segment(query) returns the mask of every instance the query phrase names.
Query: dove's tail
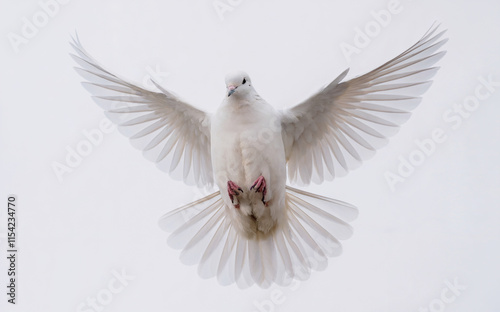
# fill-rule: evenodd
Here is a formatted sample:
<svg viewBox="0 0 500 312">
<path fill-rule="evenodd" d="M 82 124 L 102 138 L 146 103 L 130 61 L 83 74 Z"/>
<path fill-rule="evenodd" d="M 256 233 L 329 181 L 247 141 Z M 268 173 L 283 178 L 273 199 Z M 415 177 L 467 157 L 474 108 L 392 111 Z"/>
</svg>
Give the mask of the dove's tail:
<svg viewBox="0 0 500 312">
<path fill-rule="evenodd" d="M 348 239 L 352 234 L 352 228 L 348 223 L 356 218 L 358 210 L 350 204 L 310 193 L 286 186 L 286 199 L 288 223 L 281 225 L 275 229 L 271 235 L 259 236 L 255 239 L 248 240 L 237 232 L 224 210 L 225 206 L 219 191 L 179 208 L 163 216 L 160 221 L 160 226 L 165 230 L 172 233 L 167 241 L 171 247 L 182 250 L 180 258 L 184 264 L 199 264 L 198 271 L 202 278 L 217 277 L 220 283 L 224 285 L 235 283 L 242 288 L 255 284 L 265 288 L 274 283 L 281 285 L 289 285 L 293 279 L 304 280 L 308 278 L 312 270 L 322 270 L 326 268 L 329 257 L 341 255 L 342 249 L 339 240 Z"/>
</svg>

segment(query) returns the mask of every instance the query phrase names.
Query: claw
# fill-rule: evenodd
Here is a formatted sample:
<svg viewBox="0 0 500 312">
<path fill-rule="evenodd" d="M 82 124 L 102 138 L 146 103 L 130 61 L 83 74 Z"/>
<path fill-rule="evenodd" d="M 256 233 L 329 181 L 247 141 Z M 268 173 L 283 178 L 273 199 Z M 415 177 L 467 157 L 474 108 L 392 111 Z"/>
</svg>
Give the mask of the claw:
<svg viewBox="0 0 500 312">
<path fill-rule="evenodd" d="M 266 181 L 264 177 L 262 175 L 258 177 L 258 178 L 250 188 L 250 190 L 253 190 L 255 187 L 255 192 L 261 192 L 262 194 L 262 199 L 263 204 L 267 206 L 267 204 L 265 200 L 265 197 L 267 193 L 266 185 Z"/>
<path fill-rule="evenodd" d="M 238 196 L 240 194 L 239 192 L 243 193 L 243 190 L 237 185 L 233 182 L 231 181 L 229 181 L 227 182 L 228 194 L 233 204 L 235 203 L 235 199 L 234 196 Z M 239 206 L 241 205 L 238 204 L 234 205 L 237 209 L 241 207 Z"/>
</svg>

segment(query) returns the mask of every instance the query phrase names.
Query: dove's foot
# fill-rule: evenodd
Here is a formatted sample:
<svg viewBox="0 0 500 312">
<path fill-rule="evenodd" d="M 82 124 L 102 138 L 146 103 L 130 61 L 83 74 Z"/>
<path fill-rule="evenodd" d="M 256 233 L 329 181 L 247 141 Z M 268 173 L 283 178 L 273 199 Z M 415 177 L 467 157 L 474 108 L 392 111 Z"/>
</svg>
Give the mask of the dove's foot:
<svg viewBox="0 0 500 312">
<path fill-rule="evenodd" d="M 250 190 L 256 189 L 255 190 L 255 192 L 259 192 L 262 193 L 262 202 L 265 204 L 263 205 L 267 205 L 267 204 L 265 200 L 265 197 L 267 193 L 266 186 L 266 182 L 265 178 L 261 175 L 254 183 L 251 187 Z"/>
<path fill-rule="evenodd" d="M 240 208 L 240 207 L 238 200 L 234 197 L 240 194 L 240 192 L 243 193 L 243 191 L 238 185 L 231 181 L 228 181 L 227 183 L 228 193 L 232 203 L 234 204 L 235 208 Z"/>
</svg>

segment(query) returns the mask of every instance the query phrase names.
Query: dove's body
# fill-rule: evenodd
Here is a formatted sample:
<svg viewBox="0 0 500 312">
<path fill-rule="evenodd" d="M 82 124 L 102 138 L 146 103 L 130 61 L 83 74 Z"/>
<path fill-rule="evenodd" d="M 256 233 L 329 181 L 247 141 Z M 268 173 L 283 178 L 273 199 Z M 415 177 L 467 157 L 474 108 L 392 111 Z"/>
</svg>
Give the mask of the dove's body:
<svg viewBox="0 0 500 312">
<path fill-rule="evenodd" d="M 285 211 L 285 197 L 286 165 L 284 148 L 281 133 L 281 126 L 277 121 L 277 113 L 275 109 L 257 95 L 252 89 L 248 94 L 240 97 L 235 95 L 226 98 L 212 119 L 211 137 L 212 161 L 216 183 L 220 190 L 228 212 L 237 228 L 248 237 L 254 237 L 257 232 L 265 234 L 272 230 L 279 220 L 283 220 Z M 266 205 L 262 202 L 262 194 L 249 189 L 259 176 L 263 176 L 267 184 L 267 192 L 265 197 Z M 228 181 L 232 181 L 242 188 L 242 192 L 233 200 L 238 202 L 239 207 L 235 210 L 235 203 L 229 197 L 226 191 Z"/>
</svg>

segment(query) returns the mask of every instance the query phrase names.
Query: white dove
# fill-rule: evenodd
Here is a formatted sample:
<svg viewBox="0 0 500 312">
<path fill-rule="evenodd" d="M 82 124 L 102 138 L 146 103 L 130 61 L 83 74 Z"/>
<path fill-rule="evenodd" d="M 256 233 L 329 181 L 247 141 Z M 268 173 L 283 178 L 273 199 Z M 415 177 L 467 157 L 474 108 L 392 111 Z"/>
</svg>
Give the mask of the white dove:
<svg viewBox="0 0 500 312">
<path fill-rule="evenodd" d="M 248 74 L 240 71 L 226 75 L 227 94 L 217 112 L 212 116 L 184 102 L 153 81 L 159 92 L 146 90 L 107 71 L 84 50 L 77 37 L 72 44 L 77 54 L 72 56 L 81 67 L 75 69 L 88 81 L 83 84 L 106 114 L 144 155 L 172 176 L 201 187 L 210 187 L 214 181 L 219 191 L 173 211 L 160 218 L 160 226 L 171 234 L 168 240 L 169 246 L 182 249 L 181 260 L 188 264 L 199 264 L 198 272 L 203 278 L 216 277 L 224 285 L 235 283 L 242 288 L 254 284 L 268 288 L 271 284 L 288 285 L 293 279 L 306 280 L 312 271 L 325 269 L 329 257 L 341 254 L 339 239 L 348 239 L 353 231 L 348 223 L 356 218 L 358 209 L 346 203 L 299 190 L 286 185 L 286 180 L 302 184 L 319 183 L 351 170 L 386 142 L 386 137 L 395 134 L 421 100 L 419 96 L 427 90 L 438 67 L 430 67 L 446 53 L 438 51 L 446 41 L 436 27 L 427 32 L 416 44 L 390 61 L 362 76 L 343 82 L 348 70 L 339 75 L 334 81 L 302 103 L 284 111 L 277 111 L 258 95 Z"/>
</svg>

